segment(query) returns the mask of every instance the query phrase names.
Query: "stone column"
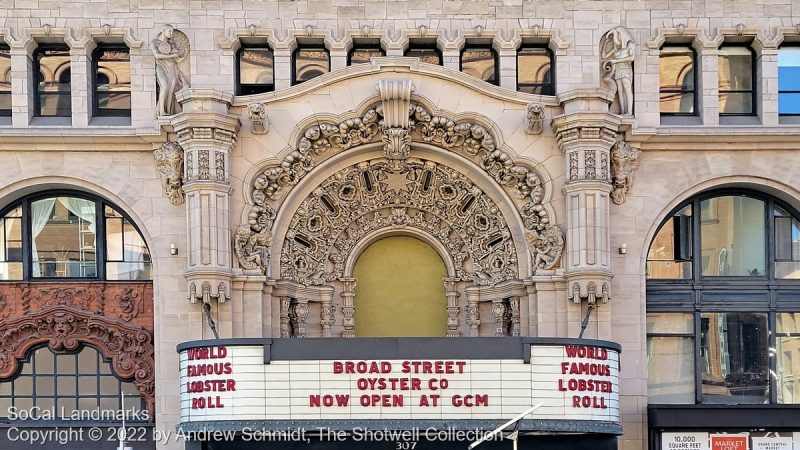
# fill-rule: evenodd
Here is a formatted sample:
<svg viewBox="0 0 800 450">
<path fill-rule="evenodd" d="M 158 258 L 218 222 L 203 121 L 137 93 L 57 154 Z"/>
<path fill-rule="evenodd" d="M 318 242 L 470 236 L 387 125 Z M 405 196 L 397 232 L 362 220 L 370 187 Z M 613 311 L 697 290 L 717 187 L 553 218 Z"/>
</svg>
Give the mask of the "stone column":
<svg viewBox="0 0 800 450">
<path fill-rule="evenodd" d="M 289 310 L 289 316 L 292 327 L 294 331 L 294 337 L 301 338 L 305 338 L 307 335 L 307 319 L 309 311 L 308 299 L 298 298 L 291 302 Z"/>
<path fill-rule="evenodd" d="M 498 72 L 499 85 L 502 87 L 513 91 L 517 90 L 517 52 L 515 48 L 504 49 L 498 52 L 499 67 L 497 68 Z"/>
<path fill-rule="evenodd" d="M 468 305 L 466 309 L 466 322 L 469 327 L 469 337 L 479 337 L 479 328 L 481 323 L 479 306 L 480 296 L 480 290 L 474 286 L 469 286 L 465 290 Z"/>
<path fill-rule="evenodd" d="M 290 313 L 291 297 L 286 296 L 282 296 L 280 299 L 280 338 L 286 338 L 291 337 L 290 319 L 289 314 Z"/>
<path fill-rule="evenodd" d="M 612 92 L 600 89 L 578 89 L 558 96 L 564 107 L 564 115 L 557 117 L 553 120 L 553 129 L 560 149 L 564 157 L 566 216 L 566 243 L 565 262 L 568 298 L 574 302 L 574 306 L 567 306 L 567 313 L 570 329 L 581 320 L 580 308 L 576 307 L 583 299 L 592 304 L 597 300 L 607 302 L 610 297 L 610 286 L 612 277 L 609 221 L 610 193 L 612 189 L 610 171 L 610 150 L 615 143 L 620 121 L 619 117 L 608 113 L 608 108 L 613 98 Z"/>
<path fill-rule="evenodd" d="M 237 116 L 229 113 L 231 94 L 209 89 L 189 89 L 180 92 L 177 97 L 182 106 L 182 111 L 172 119 L 172 124 L 184 153 L 184 186 L 188 231 L 187 247 L 188 265 L 186 276 L 190 301 L 195 302 L 199 300 L 209 303 L 212 299 L 224 304 L 230 297 L 232 279 L 230 219 L 229 207 L 231 188 L 229 180 L 229 155 L 235 144 L 240 124 Z"/>
<path fill-rule="evenodd" d="M 778 49 L 774 47 L 760 47 L 760 64 L 756 64 L 757 70 L 757 75 L 754 81 L 757 91 L 757 107 L 760 112 L 763 126 L 778 126 L 779 122 L 777 89 L 778 83 Z"/>
<path fill-rule="evenodd" d="M 333 301 L 333 289 L 328 292 L 321 292 L 321 309 L 320 316 L 322 332 L 322 337 L 332 337 L 332 327 L 335 321 L 335 309 L 332 303 Z"/>
<path fill-rule="evenodd" d="M 457 279 L 453 278 L 444 278 L 444 284 L 446 291 L 448 319 L 447 320 L 447 337 L 460 337 L 462 333 L 458 330 L 459 324 L 459 319 L 460 307 L 458 303 L 459 292 L 456 285 Z"/>
<path fill-rule="evenodd" d="M 355 309 L 353 301 L 355 296 L 356 278 L 347 277 L 339 279 L 344 285 L 341 295 L 343 302 L 342 310 L 343 314 L 343 322 L 344 330 L 341 337 L 350 338 L 355 338 L 355 333 L 354 328 L 355 322 L 354 313 Z"/>
<path fill-rule="evenodd" d="M 456 47 L 446 47 L 442 49 L 442 58 L 443 66 L 458 71 L 460 70 L 460 49 Z"/>
</svg>

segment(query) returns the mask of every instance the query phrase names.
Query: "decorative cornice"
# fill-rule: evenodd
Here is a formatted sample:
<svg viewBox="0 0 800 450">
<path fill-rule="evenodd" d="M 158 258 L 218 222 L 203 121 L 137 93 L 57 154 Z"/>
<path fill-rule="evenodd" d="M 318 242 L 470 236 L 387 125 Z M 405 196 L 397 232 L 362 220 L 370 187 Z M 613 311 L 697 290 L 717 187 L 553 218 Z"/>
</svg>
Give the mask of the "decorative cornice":
<svg viewBox="0 0 800 450">
<path fill-rule="evenodd" d="M 651 40 L 646 43 L 647 47 L 652 50 L 659 50 L 667 41 L 684 42 L 690 42 L 697 49 L 704 47 L 718 48 L 718 46 L 709 41 L 705 28 L 689 28 L 682 24 L 678 24 L 676 27 L 670 27 L 658 28 L 656 34 Z"/>
</svg>

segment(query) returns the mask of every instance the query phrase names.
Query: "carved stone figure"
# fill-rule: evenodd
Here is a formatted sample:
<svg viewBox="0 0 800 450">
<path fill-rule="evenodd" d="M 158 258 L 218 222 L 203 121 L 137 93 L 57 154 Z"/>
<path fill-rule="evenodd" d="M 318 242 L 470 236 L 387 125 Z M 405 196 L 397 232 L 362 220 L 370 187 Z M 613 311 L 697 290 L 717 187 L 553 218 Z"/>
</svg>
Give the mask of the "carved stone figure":
<svg viewBox="0 0 800 450">
<path fill-rule="evenodd" d="M 532 230 L 526 231 L 525 236 L 531 256 L 534 273 L 539 269 L 549 270 L 555 268 L 560 260 L 564 245 L 564 239 L 561 231 L 557 226 L 551 225 L 546 227 L 542 231 Z"/>
<path fill-rule="evenodd" d="M 531 135 L 537 135 L 542 133 L 545 114 L 545 109 L 544 104 L 533 102 L 527 105 L 525 125 L 525 133 Z"/>
<path fill-rule="evenodd" d="M 248 105 L 248 115 L 252 125 L 252 134 L 261 135 L 268 133 L 270 128 L 270 124 L 267 115 L 265 105 L 261 103 L 252 103 Z"/>
<path fill-rule="evenodd" d="M 176 30 L 170 25 L 165 25 L 162 31 L 151 43 L 151 49 L 155 57 L 156 65 L 156 77 L 159 89 L 156 111 L 158 116 L 169 116 L 180 112 L 180 106 L 176 99 L 175 94 L 182 89 L 190 87 L 189 76 L 189 40 L 185 34 Z"/>
<path fill-rule="evenodd" d="M 410 156 L 410 139 L 408 130 L 403 128 L 391 128 L 383 131 L 383 135 L 384 151 L 385 155 L 388 160 L 404 160 Z"/>
<path fill-rule="evenodd" d="M 638 160 L 640 152 L 638 148 L 633 147 L 625 141 L 619 140 L 611 147 L 611 174 L 612 190 L 610 194 L 612 201 L 618 205 L 624 203 L 626 196 L 632 188 L 634 176 L 636 170 L 639 164 Z"/>
<path fill-rule="evenodd" d="M 181 146 L 175 142 L 167 142 L 154 151 L 156 166 L 161 177 L 163 189 L 169 197 L 172 204 L 179 205 L 184 202 L 184 193 L 182 188 L 184 152 Z"/>
<path fill-rule="evenodd" d="M 635 43 L 629 31 L 625 27 L 618 26 L 608 31 L 601 39 L 601 64 L 603 75 L 603 80 L 608 88 L 615 92 L 619 115 L 633 114 L 633 63 L 635 55 Z"/>
<path fill-rule="evenodd" d="M 234 246 L 237 257 L 242 268 L 250 270 L 259 269 L 265 274 L 270 255 L 269 250 L 271 243 L 271 238 L 269 230 L 263 230 L 260 232 L 253 232 L 249 226 L 240 226 L 236 232 Z"/>
</svg>

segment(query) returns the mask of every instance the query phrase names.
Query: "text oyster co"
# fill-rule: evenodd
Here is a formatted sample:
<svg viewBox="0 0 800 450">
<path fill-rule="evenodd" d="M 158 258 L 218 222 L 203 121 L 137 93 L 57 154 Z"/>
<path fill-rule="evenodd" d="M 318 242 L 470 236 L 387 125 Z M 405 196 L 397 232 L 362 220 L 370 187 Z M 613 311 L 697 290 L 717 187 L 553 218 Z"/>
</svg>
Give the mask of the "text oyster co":
<svg viewBox="0 0 800 450">
<path fill-rule="evenodd" d="M 55 420 L 70 421 L 93 420 L 97 421 L 102 420 L 115 420 L 120 421 L 123 419 L 133 421 L 150 421 L 149 412 L 145 409 L 140 409 L 132 408 L 124 410 L 109 410 L 97 408 L 96 409 L 80 410 L 69 409 L 64 407 L 58 408 L 54 406 L 50 408 L 44 408 L 37 406 L 29 408 L 18 408 L 13 406 L 8 408 L 6 417 L 10 420 Z"/>
</svg>

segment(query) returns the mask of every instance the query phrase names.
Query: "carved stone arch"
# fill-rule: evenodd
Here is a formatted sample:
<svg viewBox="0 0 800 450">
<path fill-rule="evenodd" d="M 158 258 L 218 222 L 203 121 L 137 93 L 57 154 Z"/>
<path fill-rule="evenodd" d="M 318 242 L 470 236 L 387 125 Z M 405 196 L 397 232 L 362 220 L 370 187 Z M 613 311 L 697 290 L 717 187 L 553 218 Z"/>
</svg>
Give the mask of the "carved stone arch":
<svg viewBox="0 0 800 450">
<path fill-rule="evenodd" d="M 57 306 L 47 308 L 12 319 L 3 321 L 3 331 L 0 335 L 3 350 L 0 354 L 0 379 L 12 377 L 19 371 L 20 363 L 31 349 L 45 343 L 53 350 L 75 351 L 85 344 L 95 347 L 105 357 L 110 359 L 115 374 L 123 378 L 132 378 L 139 393 L 145 401 L 151 417 L 155 417 L 155 377 L 154 346 L 152 333 L 144 328 L 93 312 L 66 306 Z"/>
<path fill-rule="evenodd" d="M 545 186 L 540 165 L 534 169 L 531 164 L 518 158 L 502 144 L 500 133 L 491 121 L 476 114 L 452 114 L 436 110 L 428 101 L 411 95 L 413 88 L 409 80 L 401 81 L 382 81 L 380 85 L 381 99 L 362 102 L 363 111 L 338 116 L 334 122 L 328 114 L 308 118 L 294 135 L 295 145 L 283 152 L 277 164 L 262 166 L 249 177 L 247 202 L 252 206 L 245 211 L 247 221 L 236 233 L 236 251 L 242 268 L 266 273 L 276 217 L 287 213 L 286 199 L 293 195 L 291 191 L 327 161 L 341 154 L 353 154 L 373 147 L 382 138 L 386 158 L 397 162 L 407 158 L 412 144 L 437 148 L 439 152 L 453 154 L 473 165 L 464 169 L 466 173 L 482 172 L 510 198 L 509 202 L 522 218 L 522 226 L 535 269 L 551 270 L 558 265 L 563 247 L 563 234 L 552 222 L 553 211 L 545 202 Z M 518 276 L 525 277 L 531 274 L 522 272 Z"/>
</svg>

